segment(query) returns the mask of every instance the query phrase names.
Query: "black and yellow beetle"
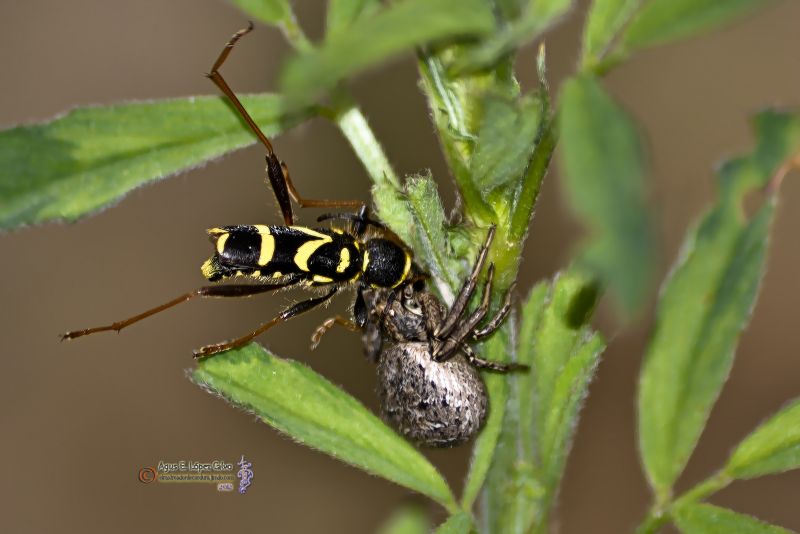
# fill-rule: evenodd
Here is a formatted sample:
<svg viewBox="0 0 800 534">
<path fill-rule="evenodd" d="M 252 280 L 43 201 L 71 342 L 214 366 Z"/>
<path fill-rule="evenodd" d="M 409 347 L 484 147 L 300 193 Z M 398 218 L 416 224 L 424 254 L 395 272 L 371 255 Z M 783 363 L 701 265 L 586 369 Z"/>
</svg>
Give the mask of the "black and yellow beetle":
<svg viewBox="0 0 800 534">
<path fill-rule="evenodd" d="M 343 287 L 356 285 L 356 295 L 353 320 L 338 316 L 327 321 L 327 325 L 337 323 L 353 330 L 362 330 L 367 319 L 367 311 L 362 292 L 366 288 L 395 288 L 408 281 L 422 277 L 408 250 L 397 237 L 380 223 L 369 218 L 366 206 L 357 201 L 314 200 L 302 198 L 292 184 L 286 165 L 278 159 L 271 144 L 225 81 L 219 70 L 237 41 L 252 29 L 252 24 L 247 28 L 237 32 L 225 46 L 208 76 L 226 96 L 267 150 L 267 174 L 283 215 L 285 226 L 241 225 L 212 228 L 208 232 L 215 249 L 214 255 L 201 266 L 204 277 L 212 282 L 239 276 L 252 276 L 253 283 L 204 286 L 127 319 L 103 326 L 67 332 L 61 339 L 70 339 L 103 331 L 118 331 L 136 322 L 194 298 L 225 297 L 244 297 L 296 286 L 330 288 L 325 294 L 296 303 L 248 334 L 232 340 L 203 347 L 195 351 L 195 357 L 205 357 L 243 345 L 273 326 L 327 302 Z M 319 217 L 318 222 L 329 220 L 346 221 L 345 228 L 311 228 L 294 225 L 291 198 L 302 207 L 360 208 L 357 212 L 327 214 Z"/>
</svg>

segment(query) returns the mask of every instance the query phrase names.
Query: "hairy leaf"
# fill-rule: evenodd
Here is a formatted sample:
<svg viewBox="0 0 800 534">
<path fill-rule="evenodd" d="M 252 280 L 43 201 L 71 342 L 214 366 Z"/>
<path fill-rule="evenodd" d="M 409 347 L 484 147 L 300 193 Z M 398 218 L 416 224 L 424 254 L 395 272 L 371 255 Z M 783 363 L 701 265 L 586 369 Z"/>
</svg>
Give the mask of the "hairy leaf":
<svg viewBox="0 0 800 534">
<path fill-rule="evenodd" d="M 542 116 L 542 104 L 537 99 L 529 98 L 513 100 L 501 95 L 491 94 L 484 98 L 484 113 L 474 153 L 470 161 L 470 170 L 472 179 L 484 195 L 496 188 L 521 179 L 530 160 L 534 147 Z"/>
<path fill-rule="evenodd" d="M 707 504 L 691 504 L 677 508 L 674 514 L 674 521 L 681 531 L 685 534 L 790 534 L 792 533 L 788 530 L 762 522 L 750 516 L 745 515 L 723 508 Z"/>
<path fill-rule="evenodd" d="M 453 497 L 447 484 L 435 468 L 409 443 L 394 432 L 354 398 L 301 363 L 275 357 L 258 345 L 251 344 L 243 348 L 227 352 L 200 362 L 193 374 L 194 381 L 203 387 L 258 415 L 263 421 L 300 442 L 329 454 L 338 459 L 428 496 L 447 507 L 453 507 Z"/>
<path fill-rule="evenodd" d="M 508 377 L 510 391 L 501 435 L 486 487 L 487 523 L 490 532 L 528 533 L 535 524 L 544 525 L 558 489 L 578 417 L 578 412 L 604 346 L 603 341 L 587 324 L 596 304 L 598 289 L 590 279 L 576 272 L 561 273 L 551 284 L 539 284 L 533 289 L 522 310 L 521 328 L 517 348 L 518 362 L 530 366 L 531 372 L 517 373 Z"/>
<path fill-rule="evenodd" d="M 546 498 L 552 501 L 561 478 L 582 402 L 586 395 L 588 386 L 605 345 L 601 337 L 586 324 L 593 312 L 598 296 L 598 287 L 591 279 L 577 272 L 567 272 L 561 274 L 555 279 L 536 331 L 521 333 L 519 350 L 521 361 L 531 361 L 535 374 L 533 417 L 536 425 L 534 447 L 541 478 L 546 491 Z"/>
<path fill-rule="evenodd" d="M 341 80 L 425 43 L 454 37 L 480 35 L 492 30 L 493 25 L 491 13 L 487 4 L 481 0 L 402 0 L 393 3 L 372 16 L 360 18 L 350 26 L 350 30 L 331 35 L 317 50 L 296 57 L 287 64 L 281 76 L 281 85 L 284 93 L 291 96 L 295 103 L 302 103 L 333 87 Z"/>
<path fill-rule="evenodd" d="M 593 76 L 579 76 L 567 81 L 562 88 L 560 126 L 562 142 L 562 161 L 565 172 L 564 189 L 573 210 L 586 225 L 592 235 L 578 263 L 597 275 L 614 293 L 623 311 L 631 313 L 639 308 L 647 295 L 654 272 L 656 251 L 654 233 L 646 197 L 645 176 L 646 172 L 641 141 L 635 126 L 627 115 L 605 91 Z"/>
<path fill-rule="evenodd" d="M 483 377 L 486 385 L 489 398 L 489 411 L 486 422 L 473 447 L 470 467 L 464 487 L 462 498 L 462 508 L 471 509 L 484 484 L 493 459 L 503 423 L 508 392 L 508 383 L 507 378 L 504 374 L 484 372 Z M 509 350 L 513 336 L 509 332 L 514 326 L 507 321 L 503 328 L 494 334 L 487 342 L 480 346 L 479 352 L 484 358 L 494 361 L 503 362 L 512 360 Z"/>
<path fill-rule="evenodd" d="M 725 469 L 726 473 L 734 478 L 750 478 L 800 468 L 800 399 L 796 399 L 761 425 L 738 446 L 733 453 Z"/>
<path fill-rule="evenodd" d="M 648 0 L 627 27 L 621 38 L 621 47 L 625 50 L 637 49 L 683 38 L 706 31 L 729 22 L 737 17 L 769 4 L 770 0 Z"/>
<path fill-rule="evenodd" d="M 535 422 L 533 397 L 535 384 L 535 370 L 528 372 L 516 372 L 507 376 L 509 391 L 502 428 L 484 490 L 483 507 L 484 521 L 487 531 L 522 534 L 528 532 L 540 513 L 538 505 L 544 491 L 535 471 Z M 517 362 L 529 366 L 534 366 L 532 348 L 550 293 L 550 284 L 542 281 L 532 289 L 521 310 L 521 321 L 517 352 Z"/>
<path fill-rule="evenodd" d="M 452 294 L 461 286 L 462 270 L 457 262 L 453 260 L 450 246 L 446 230 L 446 220 L 442 204 L 436 184 L 429 175 L 409 177 L 406 183 L 406 191 L 409 205 L 415 220 L 415 239 L 411 242 L 416 245 L 414 248 L 434 277 L 445 282 Z"/>
<path fill-rule="evenodd" d="M 0 227 L 5 229 L 57 219 L 71 221 L 104 208 L 140 185 L 198 165 L 254 142 L 254 137 L 224 101 L 215 97 L 196 97 L 182 99 L 122 104 L 106 107 L 78 108 L 48 123 L 20 126 L 0 133 Z M 243 103 L 269 137 L 311 115 L 307 111 L 285 118 L 281 112 L 281 99 L 273 95 L 242 96 Z"/>
<path fill-rule="evenodd" d="M 713 405 L 730 370 L 738 336 L 748 321 L 763 272 L 769 229 L 774 210 L 774 199 L 769 197 L 749 220 L 743 213 L 742 203 L 746 194 L 765 185 L 782 161 L 796 154 L 800 148 L 800 123 L 797 116 L 769 111 L 758 115 L 756 123 L 758 146 L 753 154 L 727 162 L 719 172 L 720 199 L 687 237 L 677 262 L 661 293 L 655 331 L 643 365 L 640 381 L 639 406 L 640 449 L 648 479 L 663 499 L 683 469 L 697 442 Z"/>
</svg>

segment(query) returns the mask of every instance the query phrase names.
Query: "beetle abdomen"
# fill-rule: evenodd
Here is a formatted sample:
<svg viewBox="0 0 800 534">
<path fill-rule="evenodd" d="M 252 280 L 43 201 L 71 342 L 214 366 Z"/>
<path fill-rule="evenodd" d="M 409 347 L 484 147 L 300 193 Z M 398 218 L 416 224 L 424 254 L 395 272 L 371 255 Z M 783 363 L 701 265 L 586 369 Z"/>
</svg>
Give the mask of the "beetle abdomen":
<svg viewBox="0 0 800 534">
<path fill-rule="evenodd" d="M 383 352 L 378 363 L 378 378 L 382 417 L 404 435 L 415 442 L 432 447 L 445 447 L 457 445 L 471 438 L 479 431 L 485 420 L 488 402 L 486 390 L 478 371 L 460 354 L 444 362 L 432 361 L 428 343 L 424 342 L 407 342 L 393 345 Z"/>
<path fill-rule="evenodd" d="M 208 233 L 215 247 L 215 254 L 200 267 L 204 276 L 211 281 L 217 281 L 231 276 L 244 275 L 265 278 L 280 278 L 287 275 L 297 275 L 312 284 L 325 284 L 351 281 L 358 277 L 363 260 L 357 243 L 351 235 L 327 229 L 314 229 L 297 226 L 236 225 L 209 229 Z"/>
</svg>

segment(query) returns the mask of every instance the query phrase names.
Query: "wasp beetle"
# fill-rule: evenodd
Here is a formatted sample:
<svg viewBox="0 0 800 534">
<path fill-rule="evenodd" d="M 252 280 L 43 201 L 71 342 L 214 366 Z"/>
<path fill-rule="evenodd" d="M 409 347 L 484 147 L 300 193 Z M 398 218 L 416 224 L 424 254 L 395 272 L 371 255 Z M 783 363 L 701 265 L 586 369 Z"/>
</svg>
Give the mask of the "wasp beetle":
<svg viewBox="0 0 800 534">
<path fill-rule="evenodd" d="M 324 294 L 294 304 L 246 335 L 224 342 L 203 347 L 195 351 L 195 357 L 205 357 L 243 345 L 273 326 L 321 305 L 329 300 L 344 287 L 355 285 L 357 292 L 352 320 L 338 316 L 325 324 L 337 323 L 357 332 L 365 326 L 368 311 L 363 298 L 363 290 L 370 288 L 395 288 L 404 283 L 424 276 L 414 263 L 410 252 L 394 234 L 377 221 L 370 219 L 366 206 L 359 201 L 306 199 L 300 196 L 292 183 L 287 167 L 276 155 L 271 143 L 252 118 L 219 71 L 238 40 L 253 29 L 252 22 L 248 28 L 239 31 L 228 41 L 207 76 L 222 92 L 266 149 L 266 172 L 284 218 L 285 226 L 249 225 L 226 226 L 210 229 L 208 233 L 215 249 L 213 256 L 202 265 L 201 270 L 206 279 L 214 283 L 228 278 L 246 276 L 252 279 L 250 283 L 236 283 L 201 287 L 132 317 L 108 325 L 67 332 L 61 339 L 71 339 L 103 331 L 118 331 L 145 318 L 195 298 L 224 297 L 245 297 L 295 286 L 328 289 Z M 302 207 L 358 208 L 357 212 L 324 214 L 317 221 L 343 221 L 345 228 L 311 228 L 294 225 L 291 199 Z"/>
</svg>

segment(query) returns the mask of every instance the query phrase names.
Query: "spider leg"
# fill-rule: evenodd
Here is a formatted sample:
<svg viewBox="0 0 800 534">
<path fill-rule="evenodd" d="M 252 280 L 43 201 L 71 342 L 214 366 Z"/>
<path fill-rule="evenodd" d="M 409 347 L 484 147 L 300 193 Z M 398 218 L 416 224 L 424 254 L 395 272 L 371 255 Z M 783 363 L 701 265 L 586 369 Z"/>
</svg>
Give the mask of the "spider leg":
<svg viewBox="0 0 800 534">
<path fill-rule="evenodd" d="M 525 371 L 529 370 L 529 366 L 515 363 L 505 363 L 487 360 L 478 357 L 470 346 L 463 343 L 460 348 L 465 355 L 469 363 L 475 367 L 480 369 L 484 369 L 497 372 L 504 373 L 519 371 Z"/>
<path fill-rule="evenodd" d="M 478 341 L 487 337 L 497 330 L 510 313 L 511 307 L 512 294 L 516 284 L 512 284 L 506 292 L 502 306 L 491 320 L 478 330 L 473 331 L 472 336 L 473 340 Z"/>
<path fill-rule="evenodd" d="M 455 327 L 445 338 L 441 340 L 441 344 L 435 347 L 431 354 L 436 361 L 443 361 L 453 356 L 456 352 L 460 344 L 466 339 L 471 336 L 476 326 L 483 320 L 487 313 L 489 308 L 494 272 L 494 265 L 490 264 L 487 274 L 487 280 L 484 286 L 480 305 L 471 313 L 469 317 Z"/>
<path fill-rule="evenodd" d="M 442 339 L 447 338 L 465 311 L 468 303 L 474 292 L 480 272 L 485 262 L 488 252 L 490 246 L 495 233 L 495 226 L 490 226 L 487 236 L 480 250 L 470 275 L 462 286 L 452 306 L 448 312 L 445 318 L 434 333 L 435 337 Z"/>
</svg>

